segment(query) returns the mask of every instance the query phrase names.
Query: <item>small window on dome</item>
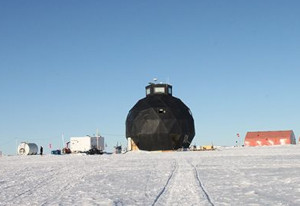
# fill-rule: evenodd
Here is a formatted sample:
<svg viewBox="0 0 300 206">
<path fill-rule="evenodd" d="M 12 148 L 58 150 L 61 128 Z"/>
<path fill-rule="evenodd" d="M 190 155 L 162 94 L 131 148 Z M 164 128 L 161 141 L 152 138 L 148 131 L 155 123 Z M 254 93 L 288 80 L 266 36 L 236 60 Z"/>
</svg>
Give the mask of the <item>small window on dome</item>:
<svg viewBox="0 0 300 206">
<path fill-rule="evenodd" d="M 161 109 L 158 110 L 158 113 L 162 114 L 166 113 L 166 110 L 161 108 Z"/>
<path fill-rule="evenodd" d="M 154 89 L 154 93 L 165 93 L 165 88 L 163 87 L 155 87 Z"/>
<path fill-rule="evenodd" d="M 149 95 L 150 93 L 150 88 L 147 88 L 146 91 L 146 95 Z"/>
<path fill-rule="evenodd" d="M 168 87 L 168 94 L 172 95 L 172 88 L 170 87 Z"/>
</svg>

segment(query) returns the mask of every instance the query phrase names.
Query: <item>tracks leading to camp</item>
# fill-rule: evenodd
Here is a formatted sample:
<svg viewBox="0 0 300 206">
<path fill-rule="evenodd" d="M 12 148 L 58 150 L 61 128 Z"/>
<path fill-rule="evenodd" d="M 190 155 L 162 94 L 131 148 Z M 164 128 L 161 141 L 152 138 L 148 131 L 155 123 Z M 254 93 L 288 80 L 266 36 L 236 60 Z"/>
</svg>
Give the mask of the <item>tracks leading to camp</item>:
<svg viewBox="0 0 300 206">
<path fill-rule="evenodd" d="M 214 206 L 213 202 L 212 202 L 210 197 L 203 184 L 200 178 L 200 176 L 196 166 L 191 163 L 190 164 L 194 169 L 194 173 L 200 188 L 201 188 L 201 190 L 208 202 L 211 206 Z"/>
<path fill-rule="evenodd" d="M 77 180 L 81 178 L 83 174 L 79 174 L 67 167 L 59 167 L 58 165 L 54 167 L 46 167 L 39 170 L 40 174 L 36 174 L 35 170 L 24 170 L 23 173 L 18 173 L 23 176 L 23 180 L 18 184 L 13 183 L 7 190 L 13 191 L 15 190 L 19 192 L 10 192 L 6 200 L 9 203 L 13 203 L 10 205 L 15 205 L 19 202 L 24 200 L 31 201 L 30 197 L 34 198 L 37 197 L 43 201 L 35 205 L 51 205 L 53 201 L 59 200 L 63 196 L 64 192 L 71 188 L 76 184 L 78 184 Z M 69 173 L 69 177 L 67 179 L 65 173 Z M 19 188 L 25 188 L 21 190 Z"/>
<path fill-rule="evenodd" d="M 174 160 L 173 167 L 167 180 L 165 184 L 159 193 L 156 197 L 152 205 L 207 205 L 214 206 L 210 196 L 201 180 L 200 175 L 197 169 L 197 167 L 190 162 L 185 159 L 179 159 Z M 180 200 L 180 202 L 177 201 Z"/>
<path fill-rule="evenodd" d="M 166 183 L 163 188 L 157 196 L 154 201 L 152 205 L 152 206 L 156 205 L 157 202 L 165 192 L 165 191 L 169 185 L 171 183 L 169 183 L 170 181 L 173 177 L 176 172 L 177 174 L 178 166 L 176 160 L 173 165 L 173 168 L 171 173 L 168 178 Z"/>
</svg>

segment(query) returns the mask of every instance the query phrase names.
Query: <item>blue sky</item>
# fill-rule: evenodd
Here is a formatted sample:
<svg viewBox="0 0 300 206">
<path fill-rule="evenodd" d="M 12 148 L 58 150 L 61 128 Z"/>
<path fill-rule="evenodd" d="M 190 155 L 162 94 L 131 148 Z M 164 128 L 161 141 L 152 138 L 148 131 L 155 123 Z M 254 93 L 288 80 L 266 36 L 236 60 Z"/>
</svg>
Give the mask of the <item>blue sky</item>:
<svg viewBox="0 0 300 206">
<path fill-rule="evenodd" d="M 15 154 L 16 142 L 25 141 L 34 142 L 47 148 L 49 142 L 55 147 L 61 147 L 61 134 L 66 140 L 73 136 L 95 135 L 97 127 L 104 138 L 110 151 L 117 142 L 126 145 L 125 122 L 128 112 L 138 100 L 145 96 L 144 88 L 155 76 L 160 81 L 173 84 L 173 95 L 181 99 L 192 111 L 195 120 L 196 134 L 193 144 L 235 145 L 236 133 L 240 133 L 243 140 L 247 131 L 293 129 L 297 138 L 300 134 L 300 96 L 299 89 L 300 67 L 300 1 L 271 0 L 237 1 L 170 1 L 75 1 L 30 1 L 16 0 L 14 1 L 0 1 L 0 106 L 1 110 L 0 123 L 0 151 L 6 154 Z"/>
</svg>

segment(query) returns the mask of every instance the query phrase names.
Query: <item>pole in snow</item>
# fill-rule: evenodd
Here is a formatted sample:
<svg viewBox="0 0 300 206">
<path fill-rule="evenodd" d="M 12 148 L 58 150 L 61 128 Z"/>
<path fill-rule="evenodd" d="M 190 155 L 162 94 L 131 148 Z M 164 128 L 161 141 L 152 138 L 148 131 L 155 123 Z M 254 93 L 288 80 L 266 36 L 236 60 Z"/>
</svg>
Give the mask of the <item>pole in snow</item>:
<svg viewBox="0 0 300 206">
<path fill-rule="evenodd" d="M 64 134 L 62 132 L 62 148 L 64 148 L 64 142 L 65 142 L 64 138 Z"/>
<path fill-rule="evenodd" d="M 240 135 L 241 134 L 237 133 L 237 146 L 240 147 Z"/>
</svg>

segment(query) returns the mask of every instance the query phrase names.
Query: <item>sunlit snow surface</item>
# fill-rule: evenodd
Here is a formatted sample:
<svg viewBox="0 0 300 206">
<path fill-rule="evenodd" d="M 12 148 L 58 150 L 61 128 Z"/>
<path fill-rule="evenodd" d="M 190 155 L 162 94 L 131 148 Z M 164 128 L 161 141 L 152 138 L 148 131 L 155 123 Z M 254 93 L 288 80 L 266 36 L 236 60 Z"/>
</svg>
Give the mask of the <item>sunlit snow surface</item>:
<svg viewBox="0 0 300 206">
<path fill-rule="evenodd" d="M 300 205 L 300 146 L 291 145 L 289 146 L 257 147 L 253 148 L 221 148 L 215 151 L 197 152 L 131 152 L 121 155 L 105 155 L 97 156 L 75 155 L 67 155 L 55 156 L 51 155 L 37 156 L 0 156 L 0 205 Z"/>
</svg>

